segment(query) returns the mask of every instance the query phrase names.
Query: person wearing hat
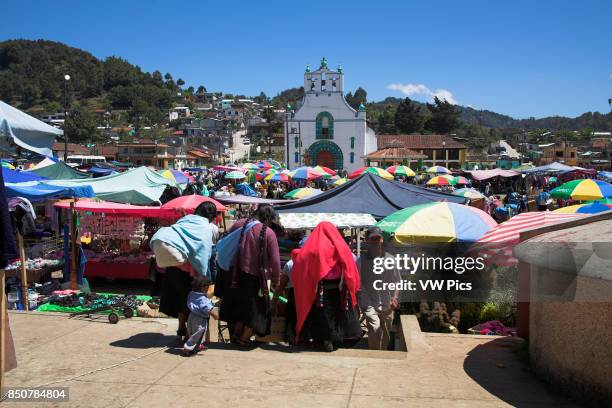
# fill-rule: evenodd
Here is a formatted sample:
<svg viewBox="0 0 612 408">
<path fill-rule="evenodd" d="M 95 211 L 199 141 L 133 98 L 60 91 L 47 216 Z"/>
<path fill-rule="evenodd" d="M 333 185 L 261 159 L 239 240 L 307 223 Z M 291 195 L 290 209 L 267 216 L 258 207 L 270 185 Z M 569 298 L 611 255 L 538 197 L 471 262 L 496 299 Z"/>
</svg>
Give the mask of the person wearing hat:
<svg viewBox="0 0 612 408">
<path fill-rule="evenodd" d="M 192 281 L 192 289 L 189 293 L 187 299 L 187 307 L 190 313 L 187 322 L 187 336 L 188 338 L 183 347 L 183 356 L 190 356 L 205 349 L 202 343 L 206 334 L 210 317 L 211 316 L 218 320 L 218 314 L 207 294 L 212 281 L 206 276 L 195 276 Z"/>
<path fill-rule="evenodd" d="M 401 276 L 396 268 L 390 269 L 385 268 L 380 274 L 374 272 L 374 263 L 376 258 L 394 258 L 384 250 L 384 238 L 381 228 L 373 226 L 366 231 L 367 252 L 357 260 L 357 264 L 362 282 L 358 297 L 359 306 L 365 317 L 368 330 L 368 345 L 371 350 L 386 350 L 389 343 L 394 314 L 394 310 L 399 307 L 398 299 L 399 291 L 383 290 L 375 290 L 375 281 L 379 280 L 383 283 L 396 283 L 401 281 Z M 380 283 L 376 287 L 380 288 Z"/>
</svg>

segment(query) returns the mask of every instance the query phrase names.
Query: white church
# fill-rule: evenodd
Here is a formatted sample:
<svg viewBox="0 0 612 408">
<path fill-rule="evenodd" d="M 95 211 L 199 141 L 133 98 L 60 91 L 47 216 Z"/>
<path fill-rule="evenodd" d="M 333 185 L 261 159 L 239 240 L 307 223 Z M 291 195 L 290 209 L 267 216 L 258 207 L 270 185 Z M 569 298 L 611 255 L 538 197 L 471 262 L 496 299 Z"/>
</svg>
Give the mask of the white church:
<svg viewBox="0 0 612 408">
<path fill-rule="evenodd" d="M 285 129 L 285 161 L 290 170 L 307 165 L 313 166 L 320 165 L 336 170 L 345 170 L 351 172 L 364 166 L 363 156 L 378 149 L 374 130 L 367 127 L 365 107 L 361 105 L 357 111 L 347 103 L 344 97 L 344 76 L 341 66 L 335 72 L 328 68 L 327 60 L 323 57 L 319 68 L 312 72 L 307 65 L 304 77 L 304 97 L 300 106 L 294 112 L 289 105 Z"/>
</svg>

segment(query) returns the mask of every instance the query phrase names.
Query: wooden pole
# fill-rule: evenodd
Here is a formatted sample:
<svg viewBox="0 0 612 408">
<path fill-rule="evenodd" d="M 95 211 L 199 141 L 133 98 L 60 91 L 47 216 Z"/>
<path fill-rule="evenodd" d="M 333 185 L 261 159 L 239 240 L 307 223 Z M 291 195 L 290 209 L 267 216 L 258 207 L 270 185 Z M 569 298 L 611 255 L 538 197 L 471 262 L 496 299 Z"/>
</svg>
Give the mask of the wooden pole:
<svg viewBox="0 0 612 408">
<path fill-rule="evenodd" d="M 27 278 L 26 262 L 25 253 L 25 247 L 23 237 L 21 233 L 17 232 L 18 243 L 19 249 L 19 253 L 21 265 L 20 269 L 21 275 L 21 280 L 22 302 L 25 311 L 29 311 L 28 287 Z"/>
<path fill-rule="evenodd" d="M 0 295 L 0 323 L 1 321 L 0 328 L 0 391 L 4 384 L 5 359 L 6 347 L 5 332 L 6 334 L 6 319 L 7 309 L 5 290 L 5 273 L 4 269 L 0 269 L 1 292 Z"/>
<path fill-rule="evenodd" d="M 71 254 L 70 259 L 71 263 L 70 268 L 71 272 L 70 277 L 70 287 L 73 291 L 78 289 L 77 278 L 77 264 L 76 241 L 76 217 L 75 204 L 73 200 L 70 204 L 70 248 Z"/>
</svg>

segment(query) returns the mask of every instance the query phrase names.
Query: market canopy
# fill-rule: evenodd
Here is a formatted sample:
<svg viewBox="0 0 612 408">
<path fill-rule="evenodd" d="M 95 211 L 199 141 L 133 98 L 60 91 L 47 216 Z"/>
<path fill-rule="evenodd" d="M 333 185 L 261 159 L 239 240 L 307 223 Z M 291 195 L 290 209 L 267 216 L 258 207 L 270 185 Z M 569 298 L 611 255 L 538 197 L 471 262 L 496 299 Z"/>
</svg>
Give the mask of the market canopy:
<svg viewBox="0 0 612 408">
<path fill-rule="evenodd" d="M 167 186 L 177 187 L 176 182 L 165 178 L 156 172 L 146 167 L 142 166 L 125 172 L 103 177 L 89 179 L 60 181 L 60 180 L 46 182 L 49 184 L 64 186 L 75 186 L 90 185 L 93 189 L 97 197 L 106 201 L 143 205 L 147 205 L 158 202 Z"/>
<path fill-rule="evenodd" d="M 161 209 L 169 210 L 173 210 L 180 213 L 185 214 L 193 214 L 196 208 L 201 204 L 205 202 L 210 202 L 214 204 L 218 212 L 224 212 L 228 209 L 222 204 L 216 200 L 211 198 L 199 195 L 187 195 L 185 196 L 178 197 L 169 201 L 161 206 Z"/>
<path fill-rule="evenodd" d="M 497 168 L 493 169 L 487 170 L 481 170 L 467 171 L 471 176 L 475 180 L 481 181 L 497 177 L 505 178 L 509 178 L 514 177 L 520 175 L 518 172 L 509 170 L 504 170 Z"/>
<path fill-rule="evenodd" d="M 13 150 L 15 145 L 36 153 L 47 156 L 52 156 L 52 146 L 57 136 L 63 135 L 63 131 L 47 124 L 9 105 L 0 100 L 0 146 Z"/>
<path fill-rule="evenodd" d="M 270 199 L 262 198 L 258 197 L 248 196 L 237 194 L 238 195 L 224 196 L 215 196 L 215 199 L 223 203 L 228 204 L 242 204 L 246 205 L 255 204 L 270 204 L 272 205 L 282 203 L 289 203 L 295 200 L 274 199 Z"/>
<path fill-rule="evenodd" d="M 285 205 L 280 205 L 276 208 L 279 213 L 357 213 L 370 214 L 377 218 L 382 218 L 401 209 L 414 205 L 438 201 L 445 201 L 463 204 L 470 200 L 465 198 L 427 189 L 411 184 L 387 180 L 369 173 L 365 174 L 343 185 L 322 193 L 316 196 Z"/>
<path fill-rule="evenodd" d="M 566 172 L 578 170 L 578 168 L 570 166 L 557 162 L 553 162 L 553 163 L 545 165 L 522 170 L 523 174 L 524 173 L 530 174 L 535 173 L 562 172 Z"/>
<path fill-rule="evenodd" d="M 54 186 L 42 183 L 34 182 L 28 183 L 9 183 L 5 184 L 7 197 L 24 197 L 31 201 L 38 201 L 50 199 L 78 197 L 94 197 L 95 193 L 91 187 L 86 185 L 66 187 Z"/>
<path fill-rule="evenodd" d="M 159 208 L 161 207 L 140 206 L 102 201 L 86 200 L 79 200 L 74 203 L 74 206 L 77 211 L 84 211 L 98 213 L 139 217 L 162 218 L 177 218 L 177 213 L 172 210 L 164 211 Z M 63 209 L 69 209 L 71 200 L 66 200 L 54 204 L 55 207 Z"/>
<path fill-rule="evenodd" d="M 50 180 L 64 180 L 87 179 L 91 177 L 91 175 L 74 169 L 63 162 L 59 160 L 58 162 L 44 167 L 30 170 L 27 171 Z"/>
<path fill-rule="evenodd" d="M 330 222 L 338 228 L 363 228 L 371 226 L 377 223 L 373 216 L 369 214 L 349 213 L 281 213 L 279 216 L 280 224 L 286 229 L 313 229 L 321 222 L 325 221 Z"/>
<path fill-rule="evenodd" d="M 2 173 L 3 179 L 5 183 L 18 183 L 43 180 L 46 179 L 37 175 L 26 172 L 22 172 L 14 170 L 4 167 L 2 167 Z"/>
</svg>

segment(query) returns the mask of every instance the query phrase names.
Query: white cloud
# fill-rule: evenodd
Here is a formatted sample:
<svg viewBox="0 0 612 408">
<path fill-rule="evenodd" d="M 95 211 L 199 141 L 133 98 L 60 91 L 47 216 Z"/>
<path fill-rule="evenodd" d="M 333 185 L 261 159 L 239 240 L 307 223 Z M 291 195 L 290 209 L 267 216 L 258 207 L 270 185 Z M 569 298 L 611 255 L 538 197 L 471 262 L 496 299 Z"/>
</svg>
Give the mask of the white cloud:
<svg viewBox="0 0 612 408">
<path fill-rule="evenodd" d="M 441 89 L 431 90 L 426 86 L 422 84 L 414 84 L 392 83 L 387 86 L 388 89 L 402 92 L 405 96 L 411 97 L 415 95 L 421 95 L 425 96 L 429 100 L 433 100 L 435 96 L 442 100 L 446 100 L 448 102 L 452 104 L 457 104 L 457 102 L 450 91 L 445 89 Z"/>
</svg>

